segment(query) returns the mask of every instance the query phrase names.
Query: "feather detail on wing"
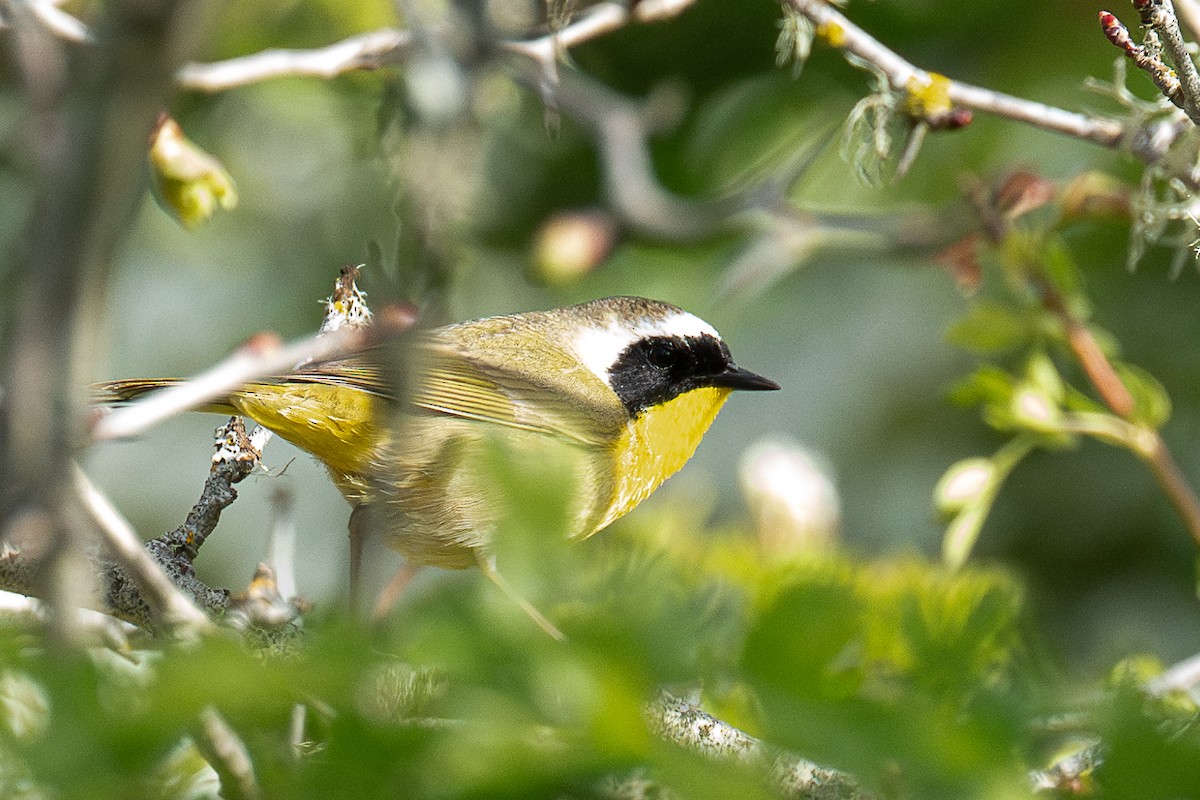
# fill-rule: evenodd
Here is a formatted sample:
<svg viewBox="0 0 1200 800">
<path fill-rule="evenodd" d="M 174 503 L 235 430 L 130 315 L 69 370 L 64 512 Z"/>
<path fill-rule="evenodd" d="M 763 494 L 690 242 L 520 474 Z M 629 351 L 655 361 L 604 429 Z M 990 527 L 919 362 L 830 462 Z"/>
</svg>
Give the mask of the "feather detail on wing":
<svg viewBox="0 0 1200 800">
<path fill-rule="evenodd" d="M 556 370 L 554 381 L 537 380 L 512 361 L 497 364 L 474 357 L 451 346 L 431 345 L 421 353 L 423 360 L 420 377 L 410 396 L 410 403 L 421 409 L 523 430 L 549 434 L 587 446 L 598 446 L 612 439 L 610 428 L 616 421 L 610 408 L 597 399 L 607 388 L 584 383 L 593 376 L 580 374 L 582 381 L 564 373 L 559 364 L 547 363 L 544 367 Z"/>
<path fill-rule="evenodd" d="M 426 411 L 528 431 L 549 434 L 593 447 L 612 440 L 614 427 L 624 424 L 618 405 L 603 403 L 607 388 L 581 369 L 576 376 L 563 376 L 566 365 L 547 365 L 558 371 L 554 381 L 536 381 L 524 370 L 514 368 L 514 363 L 494 364 L 468 353 L 454 343 L 433 339 L 418 341 L 406 353 L 415 366 L 413 384 L 406 387 L 411 405 Z M 343 386 L 392 400 L 395 392 L 371 358 L 358 357 L 303 367 L 283 380 Z"/>
</svg>

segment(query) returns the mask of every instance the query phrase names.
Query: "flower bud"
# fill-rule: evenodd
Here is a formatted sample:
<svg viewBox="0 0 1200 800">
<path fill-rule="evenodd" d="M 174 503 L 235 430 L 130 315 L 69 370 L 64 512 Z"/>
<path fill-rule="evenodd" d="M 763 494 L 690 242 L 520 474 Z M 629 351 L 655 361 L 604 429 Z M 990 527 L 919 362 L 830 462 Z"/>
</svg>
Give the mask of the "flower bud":
<svg viewBox="0 0 1200 800">
<path fill-rule="evenodd" d="M 177 122 L 164 113 L 151 137 L 149 159 L 156 192 L 161 204 L 186 228 L 191 229 L 211 218 L 217 208 L 231 209 L 236 205 L 237 197 L 232 178 L 219 161 L 186 138 Z"/>
</svg>

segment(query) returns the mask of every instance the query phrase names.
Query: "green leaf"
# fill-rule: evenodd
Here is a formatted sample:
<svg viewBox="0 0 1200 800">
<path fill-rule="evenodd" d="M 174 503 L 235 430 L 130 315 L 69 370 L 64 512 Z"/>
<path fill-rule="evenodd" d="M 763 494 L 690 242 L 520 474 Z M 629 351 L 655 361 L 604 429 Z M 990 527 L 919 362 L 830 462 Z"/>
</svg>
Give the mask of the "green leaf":
<svg viewBox="0 0 1200 800">
<path fill-rule="evenodd" d="M 849 696 L 856 690 L 861 677 L 854 654 L 861 645 L 865 630 L 865 610 L 853 581 L 839 570 L 819 570 L 810 573 L 782 592 L 760 617 L 749 633 L 744 653 L 745 665 L 751 678 L 762 685 L 799 697 L 827 700 Z"/>
<path fill-rule="evenodd" d="M 984 355 L 1007 352 L 1026 344 L 1039 332 L 1038 316 L 1022 312 L 1001 304 L 985 301 L 975 305 L 962 317 L 950 326 L 946 333 L 947 341 L 968 351 Z"/>
<path fill-rule="evenodd" d="M 1045 242 L 1042 253 L 1042 264 L 1044 276 L 1061 294 L 1069 311 L 1075 318 L 1083 320 L 1089 318 L 1091 311 L 1090 305 L 1084 293 L 1083 280 L 1080 270 L 1062 240 L 1054 236 Z"/>
<path fill-rule="evenodd" d="M 983 365 L 963 379 L 950 390 L 949 399 L 955 404 L 966 407 L 996 403 L 1007 403 L 1012 396 L 1017 379 L 1006 371 L 993 365 Z"/>
<path fill-rule="evenodd" d="M 1142 368 L 1126 363 L 1114 362 L 1114 366 L 1119 377 L 1132 396 L 1134 403 L 1132 420 L 1156 429 L 1160 428 L 1169 420 L 1172 410 L 1172 404 L 1165 388 L 1158 380 Z"/>
</svg>

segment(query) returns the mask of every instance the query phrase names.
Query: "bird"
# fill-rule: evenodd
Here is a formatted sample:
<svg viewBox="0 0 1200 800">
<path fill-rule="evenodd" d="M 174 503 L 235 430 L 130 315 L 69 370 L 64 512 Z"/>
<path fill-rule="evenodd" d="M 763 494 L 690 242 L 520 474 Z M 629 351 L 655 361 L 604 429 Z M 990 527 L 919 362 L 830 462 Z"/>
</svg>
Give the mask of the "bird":
<svg viewBox="0 0 1200 800">
<path fill-rule="evenodd" d="M 479 565 L 497 581 L 490 545 L 506 499 L 483 465 L 489 448 L 501 445 L 517 467 L 526 459 L 562 465 L 572 482 L 565 537 L 584 538 L 601 530 L 636 507 L 689 460 L 732 391 L 779 390 L 778 383 L 736 365 L 725 342 L 711 325 L 675 305 L 640 297 L 616 296 L 559 308 L 488 317 L 415 332 L 393 356 L 389 350 L 301 366 L 284 375 L 248 384 L 200 410 L 244 415 L 319 459 L 357 516 L 362 511 L 411 565 L 458 569 Z M 121 402 L 178 382 L 174 379 L 122 379 L 96 385 L 106 402 Z M 404 361 L 399 370 L 383 369 L 387 357 Z"/>
</svg>

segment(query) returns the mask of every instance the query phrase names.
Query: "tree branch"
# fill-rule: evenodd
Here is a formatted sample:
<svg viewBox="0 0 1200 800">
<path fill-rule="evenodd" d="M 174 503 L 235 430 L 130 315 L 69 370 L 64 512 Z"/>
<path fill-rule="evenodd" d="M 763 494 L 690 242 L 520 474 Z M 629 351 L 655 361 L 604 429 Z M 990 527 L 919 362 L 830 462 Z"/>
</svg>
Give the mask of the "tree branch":
<svg viewBox="0 0 1200 800">
<path fill-rule="evenodd" d="M 331 360 L 344 357 L 371 347 L 411 327 L 415 319 L 408 310 L 386 309 L 374 326 L 344 326 L 336 330 L 324 330 L 286 346 L 281 345 L 274 334 L 262 334 L 253 338 L 226 360 L 191 379 L 157 390 L 122 407 L 106 410 L 93 424 L 91 434 L 92 442 L 110 441 L 138 435 L 165 420 L 222 398 L 247 383 L 288 373 L 304 363 Z"/>
<path fill-rule="evenodd" d="M 1182 98 L 1182 107 L 1190 119 L 1195 123 L 1200 124 L 1200 78 L 1183 37 L 1171 0 L 1134 0 L 1134 6 L 1139 12 L 1143 24 L 1149 31 L 1159 34 L 1178 75 Z"/>
<path fill-rule="evenodd" d="M 211 630 L 211 621 L 168 578 L 129 524 L 107 497 L 94 486 L 83 471 L 76 465 L 73 471 L 76 490 L 82 503 L 97 526 L 107 551 L 116 561 L 117 568 L 131 576 L 144 595 L 146 604 L 168 629 L 196 632 Z"/>
<path fill-rule="evenodd" d="M 945 90 L 950 102 L 973 109 L 990 113 L 1050 131 L 1093 142 L 1109 148 L 1115 148 L 1135 138 L 1123 123 L 1115 119 L 1086 115 L 1005 94 L 940 76 L 936 77 L 946 81 Z M 784 4 L 813 23 L 819 36 L 828 44 L 871 65 L 883 75 L 893 91 L 908 93 L 915 87 L 929 86 L 934 79 L 935 73 L 916 67 L 877 40 L 824 0 L 779 0 Z M 1161 157 L 1161 152 L 1145 150 L 1136 154 L 1148 163 Z"/>
<path fill-rule="evenodd" d="M 762 769 L 768 772 L 771 787 L 784 798 L 808 798 L 869 800 L 870 796 L 846 773 L 821 767 L 789 753 L 775 750 L 762 742 L 680 698 L 665 692 L 660 692 L 647 708 L 647 718 L 652 731 L 664 739 L 713 761 Z"/>
<path fill-rule="evenodd" d="M 102 5 L 95 46 L 68 47 L 24 4 L 12 4 L 12 49 L 28 102 L 27 145 L 34 166 L 31 182 L 37 187 L 22 244 L 18 246 L 0 377 L 5 390 L 0 439 L 0 536 L 28 545 L 31 533 L 50 548 L 37 580 L 46 580 L 50 604 L 64 610 L 76 606 L 90 583 L 84 569 L 84 545 L 71 521 L 62 516 L 72 496 L 71 466 L 83 437 L 82 372 L 88 368 L 99 315 L 92 312 L 104 297 L 113 256 L 142 194 L 146 137 L 171 88 L 170 77 L 198 28 L 192 0 L 166 0 L 156 3 L 116 0 Z M 62 639 L 70 639 L 71 613 L 52 613 Z"/>
<path fill-rule="evenodd" d="M 386 28 L 351 37 L 328 46 L 315 49 L 272 49 L 245 56 L 207 64 L 193 63 L 183 66 L 176 74 L 176 81 L 181 88 L 205 92 L 218 92 L 275 78 L 293 76 L 308 76 L 328 79 L 352 71 L 380 68 L 402 62 L 407 55 L 412 43 L 410 31 Z"/>
<path fill-rule="evenodd" d="M 1041 293 L 1043 306 L 1058 318 L 1066 331 L 1068 344 L 1088 378 L 1105 404 L 1116 416 L 1135 425 L 1136 435 L 1129 437 L 1124 443 L 1145 462 L 1176 511 L 1194 541 L 1200 546 L 1200 500 L 1186 479 L 1159 432 L 1144 425 L 1137 425 L 1131 418 L 1135 411 L 1134 399 L 1088 328 L 1070 310 L 1060 293 L 1046 281 L 1040 281 L 1038 287 Z"/>
</svg>

